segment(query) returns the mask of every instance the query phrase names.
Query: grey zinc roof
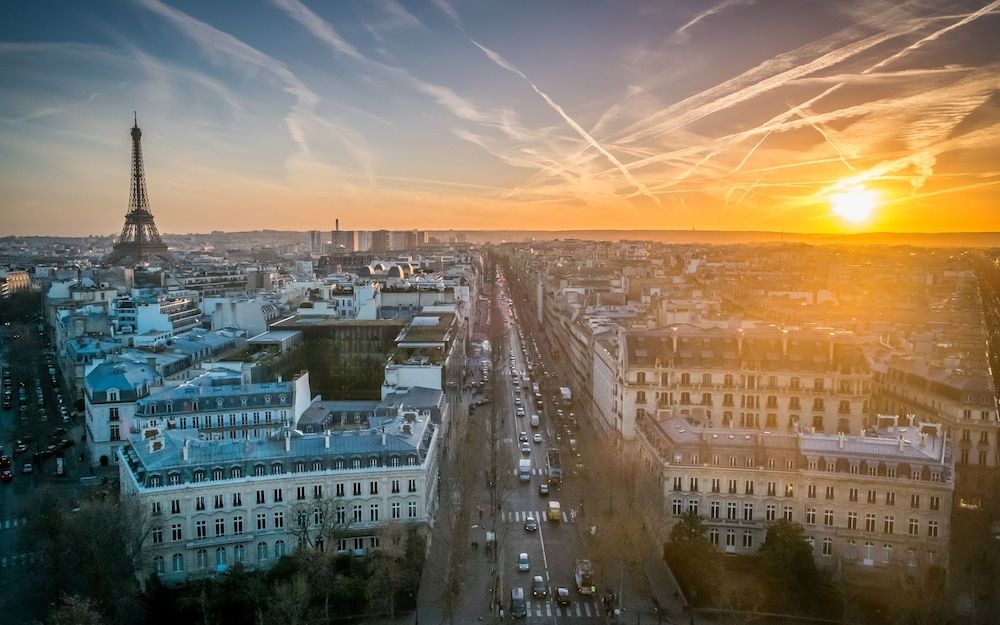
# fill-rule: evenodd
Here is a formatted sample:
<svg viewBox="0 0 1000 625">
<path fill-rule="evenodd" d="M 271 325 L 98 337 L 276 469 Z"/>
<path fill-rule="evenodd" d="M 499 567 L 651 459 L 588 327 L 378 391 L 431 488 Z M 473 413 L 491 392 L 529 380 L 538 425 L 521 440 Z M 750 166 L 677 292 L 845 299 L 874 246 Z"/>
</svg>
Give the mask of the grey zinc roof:
<svg viewBox="0 0 1000 625">
<path fill-rule="evenodd" d="M 86 377 L 86 386 L 93 392 L 103 393 L 111 389 L 133 389 L 150 384 L 159 379 L 159 376 L 154 368 L 146 364 L 126 361 L 112 363 L 102 363 L 93 369 Z"/>
</svg>

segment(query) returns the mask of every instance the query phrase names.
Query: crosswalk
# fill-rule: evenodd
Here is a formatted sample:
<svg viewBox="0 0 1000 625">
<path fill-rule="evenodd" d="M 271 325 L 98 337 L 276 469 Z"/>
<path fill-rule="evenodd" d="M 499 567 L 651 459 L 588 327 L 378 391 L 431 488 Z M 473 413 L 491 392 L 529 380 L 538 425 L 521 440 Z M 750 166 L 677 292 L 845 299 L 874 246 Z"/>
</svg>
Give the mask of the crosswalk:
<svg viewBox="0 0 1000 625">
<path fill-rule="evenodd" d="M 14 529 L 25 524 L 26 520 L 23 516 L 18 518 L 9 518 L 0 520 L 0 530 L 5 530 Z"/>
<path fill-rule="evenodd" d="M 551 617 L 555 616 L 564 617 L 589 617 L 600 616 L 600 612 L 596 603 L 592 601 L 586 601 L 574 602 L 567 606 L 560 606 L 555 604 L 554 600 L 550 599 L 546 601 L 526 601 L 526 607 L 529 616 L 540 617 Z"/>
<path fill-rule="evenodd" d="M 533 467 L 531 470 L 531 475 L 542 476 L 546 476 L 548 471 L 544 468 Z M 512 474 L 516 476 L 519 475 L 519 471 L 515 469 Z"/>
<path fill-rule="evenodd" d="M 23 566 L 33 564 L 41 561 L 41 557 L 40 554 L 32 553 L 27 553 L 25 554 L 17 554 L 0 556 L 0 569 L 11 567 Z"/>
<path fill-rule="evenodd" d="M 532 511 L 503 511 L 501 514 L 501 521 L 505 523 L 523 523 L 528 516 L 532 517 L 541 523 L 548 520 L 548 511 L 544 510 Z M 564 510 L 562 513 L 562 522 L 567 523 L 572 523 L 576 522 L 576 510 Z"/>
</svg>

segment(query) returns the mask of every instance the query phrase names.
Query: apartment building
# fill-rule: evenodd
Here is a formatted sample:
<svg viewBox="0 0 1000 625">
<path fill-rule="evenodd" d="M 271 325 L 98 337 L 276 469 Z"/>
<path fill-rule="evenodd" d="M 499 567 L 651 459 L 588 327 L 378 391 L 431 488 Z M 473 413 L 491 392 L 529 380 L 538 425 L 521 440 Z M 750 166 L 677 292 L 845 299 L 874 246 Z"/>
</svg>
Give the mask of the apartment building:
<svg viewBox="0 0 1000 625">
<path fill-rule="evenodd" d="M 336 402 L 316 402 L 303 420 L 326 429 L 308 435 L 287 427 L 264 439 L 199 440 L 184 430 L 167 430 L 146 438 L 136 435 L 119 453 L 122 492 L 148 511 L 151 527 L 143 555 L 148 570 L 170 584 L 224 572 L 237 563 L 252 569 L 267 569 L 284 555 L 304 548 L 361 554 L 379 546 L 378 530 L 390 524 L 417 527 L 431 523 L 436 506 L 439 427 L 448 417 L 443 393 L 436 391 L 419 394 L 427 403 L 417 406 L 407 397 L 393 397 L 371 409 L 356 405 L 345 407 Z"/>
<path fill-rule="evenodd" d="M 862 435 L 766 432 L 757 429 L 704 427 L 676 415 L 659 421 L 651 416 L 640 420 L 637 429 L 638 448 L 647 465 L 662 476 L 666 536 L 669 529 L 685 512 L 701 515 L 711 543 L 726 553 L 753 553 L 763 544 L 769 524 L 783 518 L 803 525 L 818 565 L 825 568 L 875 570 L 896 566 L 915 571 L 935 567 L 947 569 L 951 506 L 955 487 L 953 449 L 940 424 L 929 424 L 898 417 L 879 415 L 878 426 L 867 427 Z"/>
<path fill-rule="evenodd" d="M 105 466 L 116 457 L 116 450 L 129 435 L 135 413 L 137 401 L 147 396 L 164 381 L 153 365 L 129 361 L 102 362 L 88 368 L 84 381 L 83 390 L 85 405 L 85 415 L 86 441 L 91 461 Z"/>
<path fill-rule="evenodd" d="M 710 427 L 728 427 L 786 433 L 802 427 L 818 433 L 859 433 L 869 419 L 872 373 L 858 339 L 850 333 L 773 327 L 725 328 L 679 324 L 670 328 L 635 332 L 619 331 L 614 429 L 627 441 L 634 437 L 636 420 L 646 415 L 673 414 Z"/>
</svg>

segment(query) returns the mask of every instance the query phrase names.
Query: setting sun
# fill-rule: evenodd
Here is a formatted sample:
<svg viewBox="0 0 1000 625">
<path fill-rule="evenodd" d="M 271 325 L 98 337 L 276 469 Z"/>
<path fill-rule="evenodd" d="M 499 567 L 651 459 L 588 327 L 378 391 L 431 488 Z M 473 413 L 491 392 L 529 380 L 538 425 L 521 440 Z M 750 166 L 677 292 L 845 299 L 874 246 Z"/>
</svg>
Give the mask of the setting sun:
<svg viewBox="0 0 1000 625">
<path fill-rule="evenodd" d="M 878 202 L 878 193 L 860 185 L 856 185 L 837 193 L 831 194 L 829 201 L 833 213 L 852 223 L 862 223 L 869 219 Z"/>
</svg>

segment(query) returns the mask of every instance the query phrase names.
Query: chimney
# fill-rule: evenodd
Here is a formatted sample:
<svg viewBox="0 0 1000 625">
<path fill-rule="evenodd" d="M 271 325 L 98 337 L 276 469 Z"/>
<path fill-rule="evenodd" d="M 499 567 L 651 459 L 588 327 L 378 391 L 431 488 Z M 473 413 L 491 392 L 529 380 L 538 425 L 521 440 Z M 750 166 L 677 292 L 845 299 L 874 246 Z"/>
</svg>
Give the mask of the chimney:
<svg viewBox="0 0 1000 625">
<path fill-rule="evenodd" d="M 335 229 L 338 233 L 339 231 L 339 219 L 338 217 L 335 221 Z"/>
<path fill-rule="evenodd" d="M 189 460 L 189 439 L 185 438 L 183 442 L 182 449 L 182 460 L 186 462 Z"/>
<path fill-rule="evenodd" d="M 788 346 L 789 338 L 788 334 L 789 334 L 787 329 L 782 329 L 781 333 L 782 355 L 787 357 L 788 353 Z"/>
<path fill-rule="evenodd" d="M 744 334 L 745 334 L 744 330 L 741 328 L 736 331 L 737 337 L 738 355 L 742 357 L 743 353 Z"/>
<path fill-rule="evenodd" d="M 902 435 L 898 435 L 898 449 L 901 453 L 902 452 L 904 448 L 904 439 Z"/>
<path fill-rule="evenodd" d="M 384 426 L 382 429 L 381 438 L 381 444 L 382 446 L 386 446 L 387 442 L 387 437 Z"/>
<path fill-rule="evenodd" d="M 829 332 L 828 351 L 828 360 L 832 368 L 834 357 L 834 336 L 835 336 L 834 332 Z"/>
<path fill-rule="evenodd" d="M 926 445 L 927 434 L 922 432 L 920 434 L 920 442 L 919 444 L 921 448 L 925 447 Z"/>
<path fill-rule="evenodd" d="M 839 432 L 838 435 L 838 449 L 843 449 L 844 447 L 845 440 L 845 436 L 843 432 Z"/>
<path fill-rule="evenodd" d="M 678 331 L 677 327 L 671 327 L 671 334 L 672 348 L 673 352 L 677 353 Z"/>
<path fill-rule="evenodd" d="M 324 445 L 325 449 L 329 449 L 330 447 L 330 431 L 331 430 L 327 429 L 324 434 Z"/>
<path fill-rule="evenodd" d="M 284 447 L 286 453 L 290 452 L 291 440 L 291 435 L 290 430 L 285 429 L 285 434 Z"/>
</svg>

